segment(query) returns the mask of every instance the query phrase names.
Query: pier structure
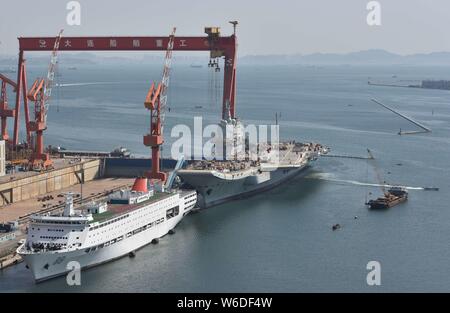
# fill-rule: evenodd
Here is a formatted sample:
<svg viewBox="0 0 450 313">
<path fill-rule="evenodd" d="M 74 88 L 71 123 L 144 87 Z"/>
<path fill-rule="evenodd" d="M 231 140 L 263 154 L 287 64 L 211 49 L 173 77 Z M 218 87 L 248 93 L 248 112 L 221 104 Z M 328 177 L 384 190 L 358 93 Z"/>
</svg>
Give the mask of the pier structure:
<svg viewBox="0 0 450 313">
<path fill-rule="evenodd" d="M 422 129 L 422 131 L 402 131 L 400 130 L 398 134 L 401 135 L 409 134 L 426 133 L 432 132 L 433 131 L 429 128 L 420 123 L 405 115 L 399 112 L 384 104 L 377 100 L 372 98 L 371 101 L 383 107 L 415 125 Z"/>
</svg>

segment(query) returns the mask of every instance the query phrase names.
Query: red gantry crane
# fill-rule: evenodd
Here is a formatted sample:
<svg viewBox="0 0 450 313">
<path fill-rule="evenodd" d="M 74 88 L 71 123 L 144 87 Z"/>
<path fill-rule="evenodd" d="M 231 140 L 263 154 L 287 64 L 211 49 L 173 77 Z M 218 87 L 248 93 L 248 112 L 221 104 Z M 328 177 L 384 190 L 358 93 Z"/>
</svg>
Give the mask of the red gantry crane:
<svg viewBox="0 0 450 313">
<path fill-rule="evenodd" d="M 161 180 L 162 182 L 166 182 L 166 173 L 160 171 L 160 147 L 163 143 L 163 126 L 165 113 L 165 109 L 167 104 L 167 94 L 169 83 L 171 62 L 176 28 L 174 28 L 169 38 L 166 52 L 163 73 L 161 82 L 155 87 L 155 83 L 153 81 L 145 100 L 144 105 L 150 112 L 150 132 L 146 135 L 143 138 L 144 145 L 151 147 L 152 153 L 152 170 L 147 174 L 148 178 Z"/>
<path fill-rule="evenodd" d="M 27 138 L 28 146 L 32 148 L 33 151 L 30 162 L 30 168 L 37 170 L 50 168 L 52 164 L 49 154 L 44 151 L 44 142 L 43 133 L 47 126 L 47 116 L 50 98 L 54 82 L 55 72 L 57 64 L 57 54 L 63 31 L 61 30 L 55 40 L 47 75 L 47 78 L 37 78 L 30 89 L 27 96 L 27 99 L 34 102 L 34 120 L 27 123 Z M 35 132 L 35 136 L 32 136 L 31 132 Z"/>
<path fill-rule="evenodd" d="M 0 110 L 1 126 L 1 130 L 0 139 L 7 141 L 9 140 L 9 136 L 7 130 L 7 117 L 15 117 L 15 110 L 8 107 L 7 90 L 7 85 L 12 86 L 14 93 L 17 87 L 16 83 L 4 75 L 0 74 L 1 85 L 0 98 Z"/>
<path fill-rule="evenodd" d="M 43 138 L 43 132 L 46 127 L 46 117 L 48 106 L 48 102 L 51 91 L 56 63 L 56 52 L 67 51 L 167 51 L 168 43 L 172 41 L 171 51 L 210 51 L 210 60 L 214 60 L 214 64 L 218 64 L 218 60 L 224 58 L 224 78 L 223 87 L 222 118 L 235 117 L 236 73 L 236 58 L 237 44 L 236 29 L 237 21 L 231 21 L 235 32 L 230 36 L 222 36 L 219 27 L 205 27 L 206 36 L 179 36 L 175 37 L 141 36 L 103 36 L 67 37 L 61 38 L 61 33 L 56 37 L 19 37 L 19 51 L 14 118 L 14 133 L 12 143 L 14 149 L 19 143 L 19 131 L 21 99 L 22 93 L 26 94 L 27 86 L 25 60 L 25 51 L 53 51 L 52 58 L 47 79 L 44 83 L 40 81 L 35 82 L 28 96 L 23 96 L 23 103 L 27 137 L 27 142 L 31 144 L 31 133 L 36 132 L 36 147 L 32 163 L 46 167 L 52 163 L 48 156 L 44 153 Z M 35 121 L 29 121 L 28 99 L 35 101 Z M 163 102 L 161 109 L 165 104 L 164 92 L 158 101 Z M 164 82 L 162 82 L 160 93 L 164 87 Z M 164 114 L 163 110 L 159 120 Z"/>
</svg>

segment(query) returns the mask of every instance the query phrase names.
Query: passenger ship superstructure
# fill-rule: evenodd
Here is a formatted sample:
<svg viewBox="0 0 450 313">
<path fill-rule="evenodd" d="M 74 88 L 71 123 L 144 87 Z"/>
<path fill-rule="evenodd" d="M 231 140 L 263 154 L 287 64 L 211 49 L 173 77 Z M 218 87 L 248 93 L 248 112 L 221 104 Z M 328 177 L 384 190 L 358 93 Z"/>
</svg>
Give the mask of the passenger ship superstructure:
<svg viewBox="0 0 450 313">
<path fill-rule="evenodd" d="M 81 268 L 86 268 L 104 263 L 126 255 L 169 233 L 194 206 L 197 200 L 196 191 L 182 190 L 166 191 L 161 187 L 148 190 L 146 178 L 137 178 L 131 190 L 122 190 L 110 195 L 108 201 L 90 203 L 75 211 L 73 203 L 73 194 L 67 194 L 64 212 L 60 215 L 32 215 L 25 243 L 20 246 L 17 251 L 24 259 L 37 282 L 67 273 L 69 269 L 68 264 L 72 261 L 78 262 Z"/>
</svg>

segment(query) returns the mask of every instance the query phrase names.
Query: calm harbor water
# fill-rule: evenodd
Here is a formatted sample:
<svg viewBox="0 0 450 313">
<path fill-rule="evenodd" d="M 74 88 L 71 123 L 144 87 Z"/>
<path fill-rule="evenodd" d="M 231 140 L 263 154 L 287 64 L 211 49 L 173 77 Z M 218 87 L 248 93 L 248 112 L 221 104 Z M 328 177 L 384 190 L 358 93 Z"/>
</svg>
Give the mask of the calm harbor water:
<svg viewBox="0 0 450 313">
<path fill-rule="evenodd" d="M 449 261 L 450 215 L 450 92 L 444 91 L 367 86 L 368 77 L 381 81 L 391 80 L 394 74 L 398 80 L 450 79 L 450 69 L 441 67 L 343 66 L 312 67 L 298 66 L 240 66 L 238 70 L 237 114 L 245 123 L 274 124 L 275 112 L 281 112 L 280 131 L 283 139 L 321 142 L 331 148 L 332 153 L 365 156 L 367 147 L 374 153 L 386 181 L 413 187 L 440 186 L 440 191 L 411 190 L 409 202 L 385 211 L 369 211 L 364 205 L 368 191 L 377 197 L 381 192 L 379 188 L 363 186 L 357 183 L 376 182 L 373 167 L 364 160 L 331 158 L 322 158 L 312 169 L 288 183 L 268 193 L 214 207 L 186 217 L 178 227 L 175 235 L 164 237 L 157 246 L 151 245 L 141 249 L 133 259 L 127 257 L 83 272 L 81 287 L 67 287 L 64 277 L 35 285 L 29 272 L 23 263 L 0 272 L 0 292 L 51 292 L 212 292 L 281 291 L 292 292 L 325 291 L 360 291 L 367 292 L 400 291 L 450 291 Z M 160 78 L 161 66 L 84 66 L 74 70 L 61 69 L 60 88 L 55 91 L 50 110 L 46 144 L 56 144 L 72 149 L 110 150 L 122 144 L 136 154 L 145 155 L 150 153 L 142 144 L 142 136 L 148 127 L 149 117 L 142 104 L 151 80 Z M 167 114 L 166 141 L 169 146 L 172 141 L 169 131 L 174 124 L 192 124 L 193 116 L 203 116 L 205 124 L 217 122 L 221 106 L 212 103 L 217 93 L 211 86 L 209 69 L 174 65 L 170 93 L 171 111 Z M 432 134 L 398 136 L 398 130 L 416 130 L 414 126 L 370 101 L 373 97 L 432 128 Z M 366 284 L 366 264 L 372 260 L 381 262 L 381 286 L 371 287 Z M 333 232 L 330 227 L 337 222 L 343 226 L 340 230 Z M 31 67 L 31 76 L 46 69 Z"/>
</svg>

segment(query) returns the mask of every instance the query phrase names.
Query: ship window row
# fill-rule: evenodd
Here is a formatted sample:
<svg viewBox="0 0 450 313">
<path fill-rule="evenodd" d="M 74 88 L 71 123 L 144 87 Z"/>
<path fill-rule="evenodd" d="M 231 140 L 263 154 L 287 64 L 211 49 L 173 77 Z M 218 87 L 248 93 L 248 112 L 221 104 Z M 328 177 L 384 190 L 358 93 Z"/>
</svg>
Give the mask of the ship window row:
<svg viewBox="0 0 450 313">
<path fill-rule="evenodd" d="M 32 222 L 37 223 L 55 224 L 75 224 L 79 225 L 82 224 L 86 224 L 86 221 L 66 221 L 48 220 L 32 220 Z"/>
<path fill-rule="evenodd" d="M 31 248 L 38 251 L 42 250 L 46 251 L 45 250 L 53 251 L 62 249 L 66 247 L 66 244 L 56 243 L 46 243 L 34 242 L 31 244 Z M 27 249 L 30 249 L 30 247 L 28 243 L 27 244 Z"/>
<path fill-rule="evenodd" d="M 135 215 L 139 215 L 137 214 L 144 212 L 142 211 L 147 211 L 151 208 L 154 210 L 150 211 L 150 213 L 154 213 L 160 210 L 161 208 L 160 204 L 159 202 L 154 204 L 149 208 L 144 207 L 134 211 L 130 214 Z M 163 208 L 170 206 L 172 201 L 171 200 L 168 204 L 168 201 L 172 199 L 167 199 L 162 201 L 163 205 L 164 204 L 162 207 Z"/>
<path fill-rule="evenodd" d="M 164 222 L 165 217 L 163 217 L 159 219 L 141 227 L 136 229 L 131 232 L 127 233 L 125 237 L 127 238 L 132 236 L 145 230 Z M 88 253 L 92 251 L 96 251 L 96 250 L 101 248 L 106 247 L 120 241 L 124 238 L 124 236 L 120 236 L 118 237 L 113 239 L 98 246 L 91 247 L 86 249 L 85 252 Z"/>
<path fill-rule="evenodd" d="M 127 237 L 129 237 L 138 233 L 144 230 L 148 229 L 161 223 L 164 221 L 164 217 L 163 217 L 159 219 L 143 226 L 134 230 L 131 232 L 127 233 Z"/>
<path fill-rule="evenodd" d="M 48 229 L 49 232 L 64 232 L 64 230 L 62 229 Z"/>
<path fill-rule="evenodd" d="M 114 223 L 118 221 L 126 218 L 129 217 L 129 214 L 128 214 L 121 216 L 117 218 L 107 222 L 94 227 L 90 228 L 90 230 L 95 230 L 99 228 L 101 228 L 110 224 Z"/>
<path fill-rule="evenodd" d="M 40 239 L 68 239 L 68 237 L 64 237 L 50 236 L 40 236 Z"/>
<path fill-rule="evenodd" d="M 148 224 L 141 227 L 142 229 L 140 230 L 144 230 L 160 223 L 163 221 L 164 221 L 164 217 L 158 220 Z M 95 233 L 91 235 L 89 235 L 89 238 L 97 236 L 99 236 L 103 233 L 108 232 L 106 231 L 111 231 L 112 228 L 108 228 L 110 229 L 103 231 L 100 233 Z M 124 224 L 120 225 L 118 225 L 114 228 L 119 228 L 119 226 L 123 226 Z M 135 221 L 139 219 L 138 218 L 135 218 L 131 221 Z M 135 234 L 136 232 L 136 230 L 132 231 L 134 232 L 129 232 Z M 130 219 L 127 223 L 131 222 Z M 139 232 L 138 230 L 137 232 Z M 78 237 L 77 238 L 78 240 Z"/>
<path fill-rule="evenodd" d="M 160 210 L 160 208 L 159 207 L 155 207 L 155 208 L 152 209 L 154 210 L 149 211 L 149 209 L 147 208 L 140 209 L 135 211 L 130 214 L 135 215 L 136 215 L 145 211 L 148 211 L 148 214 L 151 214 L 156 212 Z"/>
</svg>

